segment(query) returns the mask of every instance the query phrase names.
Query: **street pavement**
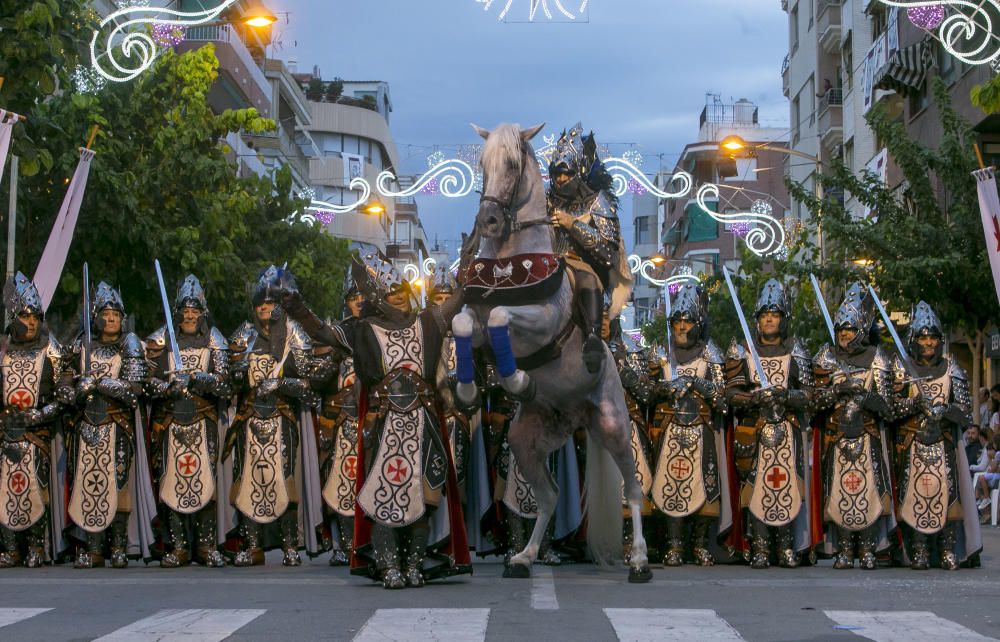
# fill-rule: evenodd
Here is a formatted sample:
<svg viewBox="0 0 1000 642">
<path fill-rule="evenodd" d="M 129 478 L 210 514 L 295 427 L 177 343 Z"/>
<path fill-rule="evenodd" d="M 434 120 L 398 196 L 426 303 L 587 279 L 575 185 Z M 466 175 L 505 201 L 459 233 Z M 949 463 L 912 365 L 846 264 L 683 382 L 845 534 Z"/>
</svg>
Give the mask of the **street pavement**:
<svg viewBox="0 0 1000 642">
<path fill-rule="evenodd" d="M 65 567 L 0 570 L 0 640 L 184 640 L 194 642 L 222 640 L 393 640 L 479 642 L 485 640 L 552 641 L 561 640 L 868 640 L 909 642 L 1000 639 L 1000 529 L 984 527 L 985 550 L 982 569 L 953 571 L 894 569 L 834 571 L 826 561 L 814 568 L 753 570 L 743 566 L 654 568 L 654 581 L 645 585 L 628 585 L 625 569 L 602 570 L 586 564 L 535 568 L 533 579 L 504 580 L 499 562 L 477 563 L 474 574 L 431 584 L 424 588 L 389 592 L 369 581 L 349 576 L 345 568 L 329 568 L 325 555 L 296 568 L 280 567 L 280 555 L 268 555 L 268 566 L 248 569 L 161 569 L 155 566 L 83 571 Z"/>
</svg>

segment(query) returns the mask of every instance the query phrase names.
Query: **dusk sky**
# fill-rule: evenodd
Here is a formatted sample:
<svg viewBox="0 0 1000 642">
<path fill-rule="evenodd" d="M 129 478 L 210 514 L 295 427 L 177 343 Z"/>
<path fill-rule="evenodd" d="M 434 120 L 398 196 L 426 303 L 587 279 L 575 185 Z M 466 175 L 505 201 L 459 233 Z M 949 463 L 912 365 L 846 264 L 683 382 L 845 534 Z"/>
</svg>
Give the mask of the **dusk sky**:
<svg viewBox="0 0 1000 642">
<path fill-rule="evenodd" d="M 762 126 L 788 127 L 788 105 L 781 92 L 780 64 L 787 51 L 787 17 L 776 0 L 589 0 L 589 23 L 502 23 L 496 19 L 506 0 L 496 0 L 488 12 L 480 0 L 267 0 L 274 12 L 288 12 L 288 22 L 275 24 L 277 45 L 270 55 L 297 61 L 300 72 L 318 65 L 325 79 L 387 80 L 394 106 L 390 125 L 403 161 L 402 173 L 422 173 L 436 144 L 449 158 L 454 145 L 479 142 L 470 121 L 491 129 L 501 122 L 517 122 L 527 126 L 546 121 L 549 134 L 580 121 L 617 155 L 634 143 L 644 157 L 646 173 L 673 166 L 685 144 L 696 139 L 699 114 L 709 93 L 719 94 L 726 103 L 745 97 L 759 105 Z M 421 196 L 418 201 L 429 239 L 453 240 L 469 228 L 478 203 L 473 196 L 458 200 Z M 530 0 L 513 0 L 510 18 L 526 19 Z M 630 236 L 628 197 L 621 213 L 627 240 Z M 562 0 L 567 7 L 579 5 L 579 0 Z"/>
</svg>

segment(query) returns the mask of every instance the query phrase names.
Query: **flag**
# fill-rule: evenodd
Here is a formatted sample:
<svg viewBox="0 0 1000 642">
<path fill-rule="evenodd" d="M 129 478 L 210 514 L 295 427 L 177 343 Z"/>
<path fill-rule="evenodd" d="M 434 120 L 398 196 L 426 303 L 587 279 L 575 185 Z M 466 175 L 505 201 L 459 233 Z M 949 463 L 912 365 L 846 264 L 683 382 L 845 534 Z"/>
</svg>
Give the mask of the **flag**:
<svg viewBox="0 0 1000 642">
<path fill-rule="evenodd" d="M 42 301 L 43 310 L 47 309 L 58 285 L 73 237 L 78 216 L 89 174 L 91 162 L 95 155 L 94 151 L 80 147 L 80 159 L 50 234 L 33 279 Z"/>
<path fill-rule="evenodd" d="M 998 300 L 1000 302 L 1000 198 L 998 194 L 993 167 L 974 171 L 973 174 L 977 181 L 977 188 L 986 245 Z"/>
<path fill-rule="evenodd" d="M 7 157 L 9 151 L 12 133 L 14 124 L 19 120 L 19 115 L 0 109 L 0 177 L 2 177 Z"/>
</svg>

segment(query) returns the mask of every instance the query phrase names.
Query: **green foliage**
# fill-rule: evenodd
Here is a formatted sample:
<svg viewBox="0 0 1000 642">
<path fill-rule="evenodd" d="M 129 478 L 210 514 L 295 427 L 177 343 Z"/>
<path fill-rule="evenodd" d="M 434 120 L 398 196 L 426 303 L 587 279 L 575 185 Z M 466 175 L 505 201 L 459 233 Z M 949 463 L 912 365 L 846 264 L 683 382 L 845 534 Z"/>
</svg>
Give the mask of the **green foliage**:
<svg viewBox="0 0 1000 642">
<path fill-rule="evenodd" d="M 25 116 L 32 114 L 40 101 L 60 89 L 70 87 L 70 74 L 84 59 L 91 32 L 96 28 L 96 17 L 87 0 L 0 0 L 0 77 L 5 78 L 0 93 L 0 104 L 3 108 Z M 55 124 L 42 122 L 29 130 L 22 126 L 15 127 L 11 153 L 20 157 L 20 173 L 27 176 L 53 169 L 53 159 L 47 144 L 49 137 L 62 132 L 53 131 Z"/>
<path fill-rule="evenodd" d="M 987 114 L 992 114 L 1000 112 L 1000 76 L 994 76 L 984 83 L 973 88 L 970 93 L 970 99 L 973 105 L 979 108 Z"/>
<path fill-rule="evenodd" d="M 344 269 L 349 260 L 346 242 L 323 234 L 320 228 L 297 215 L 308 203 L 290 195 L 293 186 L 287 167 L 272 177 L 239 177 L 222 139 L 231 132 L 261 132 L 273 129 L 274 123 L 250 109 L 213 114 L 206 99 L 219 66 L 212 45 L 180 55 L 165 50 L 152 68 L 130 83 L 112 83 L 96 95 L 65 93 L 38 105 L 31 113 L 28 131 L 66 132 L 45 137 L 46 148 L 53 154 L 54 170 L 21 180 L 17 267 L 32 275 L 65 191 L 64 178 L 71 175 L 78 158 L 77 149 L 92 123 L 101 127 L 79 222 L 59 290 L 49 311 L 54 320 L 62 319 L 65 330 L 74 324 L 79 310 L 80 266 L 88 260 L 92 277 L 119 286 L 138 332 L 149 332 L 162 323 L 163 316 L 152 263 L 159 257 L 171 298 L 175 287 L 189 271 L 201 278 L 216 322 L 227 333 L 250 314 L 247 286 L 264 266 L 287 262 L 307 298 L 319 314 L 330 315 L 338 309 Z"/>
</svg>

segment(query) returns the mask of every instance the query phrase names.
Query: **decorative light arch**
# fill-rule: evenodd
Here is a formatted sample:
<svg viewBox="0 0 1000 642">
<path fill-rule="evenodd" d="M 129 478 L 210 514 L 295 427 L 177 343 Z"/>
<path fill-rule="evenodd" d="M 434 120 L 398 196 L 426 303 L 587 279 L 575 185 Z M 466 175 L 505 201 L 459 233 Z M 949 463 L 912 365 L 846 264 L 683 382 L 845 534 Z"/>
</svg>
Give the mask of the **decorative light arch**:
<svg viewBox="0 0 1000 642">
<path fill-rule="evenodd" d="M 990 64 L 1000 59 L 1000 34 L 995 23 L 1000 17 L 1000 0 L 878 0 L 884 5 L 905 9 L 909 20 L 939 41 L 947 52 L 965 64 L 972 65 Z"/>
</svg>

